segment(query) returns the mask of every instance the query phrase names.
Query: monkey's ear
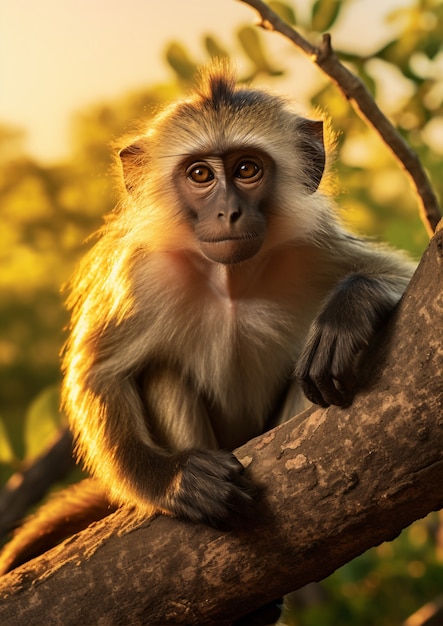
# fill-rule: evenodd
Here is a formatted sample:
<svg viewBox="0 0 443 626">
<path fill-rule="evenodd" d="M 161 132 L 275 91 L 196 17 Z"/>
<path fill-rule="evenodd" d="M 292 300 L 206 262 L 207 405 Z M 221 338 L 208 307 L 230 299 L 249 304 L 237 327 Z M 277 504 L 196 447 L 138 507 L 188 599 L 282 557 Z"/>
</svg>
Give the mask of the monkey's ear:
<svg viewBox="0 0 443 626">
<path fill-rule="evenodd" d="M 138 169 L 145 161 L 145 156 L 146 152 L 144 147 L 140 141 L 137 141 L 120 150 L 118 154 L 120 158 L 123 172 L 123 176 L 126 188 L 129 194 L 133 191 L 138 174 L 139 176 Z"/>
<path fill-rule="evenodd" d="M 326 159 L 323 132 L 323 122 L 299 118 L 298 123 L 298 132 L 301 137 L 298 144 L 298 150 L 301 151 L 303 158 L 303 168 L 305 185 L 310 193 L 314 193 L 317 189 L 321 181 L 324 172 Z"/>
</svg>

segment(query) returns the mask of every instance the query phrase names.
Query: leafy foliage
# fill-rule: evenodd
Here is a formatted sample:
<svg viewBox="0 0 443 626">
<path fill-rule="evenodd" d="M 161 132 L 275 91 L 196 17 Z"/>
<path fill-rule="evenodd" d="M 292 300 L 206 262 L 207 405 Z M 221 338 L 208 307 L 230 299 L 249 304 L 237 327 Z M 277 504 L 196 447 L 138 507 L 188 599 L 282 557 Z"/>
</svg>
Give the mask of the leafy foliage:
<svg viewBox="0 0 443 626">
<path fill-rule="evenodd" d="M 288 4 L 278 1 L 272 1 L 268 2 L 269 6 L 282 20 L 291 25 L 296 25 L 296 14 L 294 8 Z"/>
<path fill-rule="evenodd" d="M 311 25 L 313 30 L 320 32 L 324 32 L 330 29 L 336 21 L 341 11 L 343 3 L 342 0 L 316 0 L 313 5 L 312 10 L 312 21 Z"/>
</svg>

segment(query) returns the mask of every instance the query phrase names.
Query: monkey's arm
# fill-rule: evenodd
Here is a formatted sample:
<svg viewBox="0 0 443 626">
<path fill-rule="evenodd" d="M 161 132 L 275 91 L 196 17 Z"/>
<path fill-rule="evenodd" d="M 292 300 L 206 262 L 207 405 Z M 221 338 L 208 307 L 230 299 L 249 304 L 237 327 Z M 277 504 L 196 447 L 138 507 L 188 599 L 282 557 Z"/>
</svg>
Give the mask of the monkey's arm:
<svg viewBox="0 0 443 626">
<path fill-rule="evenodd" d="M 80 401 L 70 408 L 71 421 L 77 442 L 77 452 L 93 475 L 99 479 L 113 502 L 136 506 L 142 515 L 150 515 L 158 511 L 217 526 L 231 523 L 237 515 L 245 514 L 252 505 L 254 491 L 249 481 L 242 475 L 243 467 L 230 452 L 214 450 L 216 444 L 201 400 L 196 390 L 187 389 L 182 379 L 169 368 L 153 363 L 144 379 L 129 372 L 119 372 L 109 376 L 104 363 L 97 365 L 97 371 L 88 377 L 80 377 L 84 386 Z M 113 330 L 113 351 L 118 350 L 119 330 Z M 102 345 L 100 353 L 104 354 L 108 350 Z M 68 375 L 67 384 L 75 384 Z M 168 436 L 169 429 L 175 436 Z"/>
<path fill-rule="evenodd" d="M 319 312 L 312 323 L 302 352 L 296 366 L 296 376 L 305 394 L 311 401 L 324 407 L 331 404 L 345 406 L 351 403 L 353 394 L 357 385 L 357 374 L 356 367 L 358 359 L 398 302 L 412 275 L 415 265 L 398 254 L 349 237 L 342 249 L 343 256 L 349 263 L 349 272 L 342 277 L 325 299 Z"/>
</svg>

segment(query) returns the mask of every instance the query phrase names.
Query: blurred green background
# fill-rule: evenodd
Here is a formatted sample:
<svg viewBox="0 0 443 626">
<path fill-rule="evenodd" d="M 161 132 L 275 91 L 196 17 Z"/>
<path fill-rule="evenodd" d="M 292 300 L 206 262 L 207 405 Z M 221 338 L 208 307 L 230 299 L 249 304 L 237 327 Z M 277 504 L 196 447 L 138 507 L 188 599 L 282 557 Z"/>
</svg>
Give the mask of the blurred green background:
<svg viewBox="0 0 443 626">
<path fill-rule="evenodd" d="M 280 45 L 278 56 L 271 49 L 273 35 L 256 29 L 252 11 L 250 23 L 240 24 L 231 34 L 202 34 L 197 55 L 179 40 L 164 45 L 165 80 L 80 111 L 72 118 L 69 157 L 49 165 L 27 154 L 25 133 L 20 129 L 0 123 L 0 331 L 0 484 L 4 483 L 13 472 L 23 469 L 48 445 L 64 420 L 58 413 L 59 359 L 67 319 L 60 289 L 91 242 L 87 240 L 116 202 L 111 141 L 131 129 L 137 119 L 149 117 L 162 104 L 187 91 L 199 64 L 213 56 L 225 55 L 241 66 L 240 77 L 297 96 L 297 78 L 290 69 L 295 53 L 288 42 Z M 335 50 L 363 80 L 426 167 L 439 197 L 443 197 L 441 169 L 443 142 L 443 4 L 434 0 L 414 0 L 387 15 L 393 33 L 366 57 L 349 48 Z M 440 514 L 435 513 L 404 531 L 398 539 L 367 552 L 322 583 L 324 597 L 305 608 L 299 608 L 291 623 L 304 625 L 339 624 L 391 626 L 399 624 L 423 604 L 443 591 L 443 533 Z M 311 65 L 309 105 L 327 112 L 337 133 L 337 157 L 332 166 L 338 181 L 335 190 L 342 217 L 356 231 L 406 249 L 418 260 L 427 245 L 428 238 L 418 215 L 417 203 L 408 180 L 377 136 L 359 119 L 338 91 Z M 354 1 L 320 0 L 290 4 L 268 3 L 314 43 L 324 31 L 334 32 Z"/>
</svg>

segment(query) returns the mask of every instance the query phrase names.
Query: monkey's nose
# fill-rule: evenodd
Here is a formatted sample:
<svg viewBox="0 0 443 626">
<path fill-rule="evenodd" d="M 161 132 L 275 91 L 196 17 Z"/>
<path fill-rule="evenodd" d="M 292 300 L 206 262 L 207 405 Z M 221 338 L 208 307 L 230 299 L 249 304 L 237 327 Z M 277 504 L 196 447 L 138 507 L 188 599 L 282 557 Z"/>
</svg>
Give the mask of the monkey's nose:
<svg viewBox="0 0 443 626">
<path fill-rule="evenodd" d="M 221 211 L 219 211 L 218 216 L 219 219 L 231 223 L 231 224 L 236 222 L 241 217 L 242 213 L 242 212 L 239 206 L 235 208 L 231 208 Z"/>
</svg>

